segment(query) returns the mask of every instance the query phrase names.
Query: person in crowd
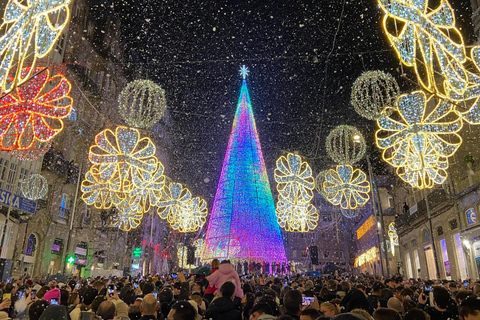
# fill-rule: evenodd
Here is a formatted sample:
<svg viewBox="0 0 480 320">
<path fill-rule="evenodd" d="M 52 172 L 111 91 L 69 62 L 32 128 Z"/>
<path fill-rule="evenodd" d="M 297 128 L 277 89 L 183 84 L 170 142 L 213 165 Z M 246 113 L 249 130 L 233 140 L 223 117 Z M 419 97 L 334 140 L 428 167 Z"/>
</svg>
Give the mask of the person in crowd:
<svg viewBox="0 0 480 320">
<path fill-rule="evenodd" d="M 100 317 L 103 320 L 113 320 L 115 317 L 115 313 L 116 311 L 114 303 L 110 301 L 104 300 L 106 301 L 101 302 L 98 307 L 96 313 L 96 315 Z"/>
<path fill-rule="evenodd" d="M 373 316 L 374 320 L 402 320 L 402 318 L 400 314 L 396 311 L 391 309 L 385 308 L 379 307 L 381 308 L 378 308 L 374 311 Z"/>
<path fill-rule="evenodd" d="M 68 320 L 68 317 L 67 312 L 65 307 L 60 305 L 49 305 L 43 312 L 39 319 L 40 320 Z"/>
<path fill-rule="evenodd" d="M 235 297 L 236 287 L 232 282 L 227 281 L 223 283 L 220 289 L 221 296 L 213 300 L 207 310 L 205 317 L 207 319 L 211 318 L 214 320 L 241 320 L 242 318 L 241 312 L 237 309 L 233 301 Z M 219 271 L 221 273 L 221 265 Z"/>
<path fill-rule="evenodd" d="M 204 297 L 210 302 L 211 302 L 214 296 L 214 295 L 218 288 L 213 285 L 209 283 L 204 293 Z M 213 275 L 218 269 L 220 264 L 218 259 L 213 259 L 211 263 L 211 274 L 209 275 Z"/>
<path fill-rule="evenodd" d="M 458 309 L 459 315 L 461 320 L 480 320 L 480 301 L 477 297 L 471 296 L 472 297 L 465 298 L 460 304 Z"/>
<path fill-rule="evenodd" d="M 300 319 L 301 320 L 315 320 L 318 318 L 323 316 L 323 314 L 319 311 L 315 309 L 306 309 L 302 311 L 301 310 Z"/>
<path fill-rule="evenodd" d="M 355 309 L 350 312 L 350 313 L 358 317 L 362 320 L 373 320 L 373 318 L 370 314 L 370 313 L 365 310 L 361 309 Z"/>
<path fill-rule="evenodd" d="M 179 301 L 174 304 L 171 309 L 168 315 L 167 319 L 170 320 L 195 320 L 196 316 L 196 312 L 193 306 L 189 303 L 185 301 Z"/>
<path fill-rule="evenodd" d="M 340 307 L 337 305 L 333 303 L 329 302 L 325 302 L 321 304 L 320 305 L 320 310 L 324 315 L 324 316 L 328 318 L 332 318 L 339 314 L 340 314 Z"/>
<path fill-rule="evenodd" d="M 166 319 L 167 317 L 173 304 L 175 303 L 173 291 L 169 288 L 168 287 L 164 287 L 157 295 L 158 298 L 160 303 L 160 310 L 162 314 Z"/>
<path fill-rule="evenodd" d="M 473 295 L 473 292 L 471 291 L 465 290 L 462 290 L 458 291 L 454 298 L 455 301 L 458 305 L 466 298 Z"/>
<path fill-rule="evenodd" d="M 243 319 L 249 319 L 249 315 L 251 314 L 251 310 L 253 306 L 255 301 L 255 297 L 253 293 L 251 292 L 244 293 L 244 296 L 241 301 L 242 308 L 243 312 Z M 244 286 L 244 291 L 245 292 L 245 284 Z"/>
<path fill-rule="evenodd" d="M 373 308 L 370 304 L 367 298 L 363 292 L 356 288 L 352 288 L 347 292 L 345 296 L 342 300 L 340 304 L 344 312 L 349 312 L 355 309 L 363 309 L 370 313 L 373 313 Z"/>
<path fill-rule="evenodd" d="M 103 295 L 97 295 L 92 302 L 90 307 L 92 312 L 96 313 L 100 304 L 107 300 L 107 298 Z"/>
<path fill-rule="evenodd" d="M 323 299 L 326 301 L 330 301 L 334 299 L 340 299 L 340 297 L 337 293 L 338 286 L 338 282 L 337 281 L 333 279 L 329 279 L 327 282 L 327 292 L 324 296 Z"/>
<path fill-rule="evenodd" d="M 98 294 L 98 290 L 93 287 L 89 286 L 87 286 L 85 290 L 83 291 L 83 295 L 81 298 L 81 302 L 83 302 L 74 309 L 69 313 L 71 320 L 80 320 L 80 316 L 82 311 L 93 312 L 91 308 L 91 305 Z"/>
<path fill-rule="evenodd" d="M 375 309 L 380 307 L 385 308 L 387 308 L 387 300 L 383 299 L 381 295 L 382 295 L 382 290 L 386 288 L 385 287 L 381 282 L 375 282 L 372 287 L 372 293 L 367 299 L 372 307 Z"/>
<path fill-rule="evenodd" d="M 419 307 L 428 313 L 432 319 L 439 320 L 457 319 L 457 314 L 456 310 L 448 309 L 451 299 L 448 290 L 443 287 L 439 286 L 435 286 L 433 289 L 433 297 L 432 306 L 428 307 L 427 305 L 428 299 L 427 295 L 424 293 L 420 295 L 418 299 Z"/>
<path fill-rule="evenodd" d="M 397 311 L 399 314 L 403 314 L 404 312 L 404 310 L 403 305 L 401 300 L 395 297 L 391 297 L 387 302 L 387 308 L 390 309 Z"/>
<path fill-rule="evenodd" d="M 235 287 L 235 295 L 240 298 L 242 298 L 244 294 L 242 289 L 240 280 L 238 274 L 229 260 L 225 260 L 220 263 L 218 270 L 210 275 L 207 279 L 209 281 L 210 285 L 219 288 L 226 282 L 233 282 Z M 215 293 L 216 295 L 218 292 L 218 288 Z"/>
<path fill-rule="evenodd" d="M 28 311 L 28 315 L 30 320 L 39 320 L 40 317 L 48 306 L 50 305 L 48 301 L 44 300 L 40 300 L 33 302 L 29 307 Z"/>
<path fill-rule="evenodd" d="M 158 305 L 157 298 L 152 294 L 147 294 L 143 299 L 140 306 L 141 317 L 140 320 L 156 320 L 158 315 L 157 311 L 158 307 Z M 160 318 L 163 319 L 163 316 Z"/>
<path fill-rule="evenodd" d="M 271 313 L 273 313 L 271 308 L 269 304 L 264 302 L 260 302 L 262 303 L 258 303 L 255 305 L 253 307 L 250 311 L 250 315 L 251 316 L 247 317 L 244 316 L 243 320 L 273 320 L 277 318 Z"/>
<path fill-rule="evenodd" d="M 427 314 L 422 310 L 417 308 L 413 308 L 406 312 L 403 317 L 403 320 L 430 320 L 428 314 Z"/>
</svg>

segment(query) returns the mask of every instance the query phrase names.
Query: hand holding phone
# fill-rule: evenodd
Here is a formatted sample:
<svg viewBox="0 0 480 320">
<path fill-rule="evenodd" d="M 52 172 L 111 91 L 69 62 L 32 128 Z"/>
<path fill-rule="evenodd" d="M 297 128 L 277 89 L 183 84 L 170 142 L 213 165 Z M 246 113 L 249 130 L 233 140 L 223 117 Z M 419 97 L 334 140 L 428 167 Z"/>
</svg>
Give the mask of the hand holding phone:
<svg viewBox="0 0 480 320">
<path fill-rule="evenodd" d="M 302 306 L 307 306 L 311 305 L 314 301 L 315 298 L 313 297 L 303 297 L 302 300 Z"/>
<path fill-rule="evenodd" d="M 109 296 L 113 296 L 115 288 L 116 287 L 112 284 L 111 283 L 108 287 L 108 292 Z"/>
</svg>

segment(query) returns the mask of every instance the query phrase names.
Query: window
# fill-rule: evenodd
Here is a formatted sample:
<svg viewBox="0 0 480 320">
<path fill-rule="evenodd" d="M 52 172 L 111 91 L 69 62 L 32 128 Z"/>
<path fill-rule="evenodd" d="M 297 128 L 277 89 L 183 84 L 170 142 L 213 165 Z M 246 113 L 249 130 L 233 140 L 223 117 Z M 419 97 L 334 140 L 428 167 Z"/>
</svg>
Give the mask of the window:
<svg viewBox="0 0 480 320">
<path fill-rule="evenodd" d="M 313 233 L 313 239 L 316 239 L 314 240 L 318 239 L 318 233 Z"/>
<path fill-rule="evenodd" d="M 450 229 L 453 230 L 457 228 L 458 226 L 457 220 L 455 219 L 453 219 L 449 221 Z"/>
<path fill-rule="evenodd" d="M 331 214 L 324 214 L 322 217 L 324 222 L 332 222 L 332 218 Z"/>
<path fill-rule="evenodd" d="M 63 247 L 63 239 L 56 238 L 53 243 L 52 245 L 51 252 L 52 254 L 61 255 Z"/>
<path fill-rule="evenodd" d="M 444 227 L 441 226 L 437 227 L 437 232 L 438 236 L 440 236 L 444 234 L 443 228 Z"/>
<path fill-rule="evenodd" d="M 68 217 L 70 212 L 71 204 L 71 200 L 69 195 L 64 193 L 62 196 L 61 204 L 59 210 L 59 217 L 63 219 L 68 219 Z"/>
<path fill-rule="evenodd" d="M 465 212 L 466 216 L 467 224 L 470 225 L 474 224 L 476 221 L 476 214 L 473 208 L 470 208 Z"/>
<path fill-rule="evenodd" d="M 337 251 L 336 253 L 335 251 L 335 256 L 340 259 L 343 258 L 343 251 Z"/>
<path fill-rule="evenodd" d="M 388 200 L 389 208 L 393 208 L 395 207 L 393 197 L 388 197 Z"/>
<path fill-rule="evenodd" d="M 406 244 L 403 244 L 404 250 L 407 251 L 408 251 L 408 243 L 404 243 Z"/>
<path fill-rule="evenodd" d="M 3 158 L 0 158 L 0 180 L 5 181 L 7 176 L 8 171 L 9 161 Z"/>
<path fill-rule="evenodd" d="M 329 251 L 324 251 L 324 258 L 328 258 L 330 254 Z"/>
<path fill-rule="evenodd" d="M 423 231 L 423 241 L 424 243 L 429 242 L 430 242 L 430 237 L 429 233 L 425 228 Z"/>
<path fill-rule="evenodd" d="M 417 246 L 417 242 L 415 239 L 411 241 L 411 243 L 412 247 L 416 247 Z"/>
<path fill-rule="evenodd" d="M 18 195 L 22 195 L 21 188 L 21 183 L 26 179 L 28 175 L 29 177 L 29 172 L 28 170 L 24 168 L 20 168 L 20 172 L 17 183 L 17 189 L 16 194 Z"/>
<path fill-rule="evenodd" d="M 34 234 L 30 234 L 29 238 L 28 236 L 27 244 L 25 252 L 25 255 L 28 256 L 32 257 L 35 256 L 36 247 L 37 243 L 36 237 Z"/>
</svg>

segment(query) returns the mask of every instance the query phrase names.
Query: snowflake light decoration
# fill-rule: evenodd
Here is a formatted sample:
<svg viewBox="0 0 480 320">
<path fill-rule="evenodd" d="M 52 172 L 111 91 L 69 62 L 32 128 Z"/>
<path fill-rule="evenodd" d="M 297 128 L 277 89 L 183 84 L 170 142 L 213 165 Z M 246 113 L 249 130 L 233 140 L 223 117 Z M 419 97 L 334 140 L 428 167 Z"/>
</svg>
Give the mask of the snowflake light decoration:
<svg viewBox="0 0 480 320">
<path fill-rule="evenodd" d="M 346 125 L 340 125 L 333 129 L 326 138 L 326 149 L 327 153 L 332 159 L 334 161 L 339 164 L 346 164 L 351 165 L 363 158 L 366 151 L 366 146 L 364 138 L 360 131 L 358 131 L 355 127 Z"/>
<path fill-rule="evenodd" d="M 377 0 L 381 8 L 385 13 L 383 24 L 384 31 L 402 63 L 407 66 L 414 68 L 418 81 L 425 90 L 446 96 L 448 91 L 453 91 L 461 94 L 466 90 L 468 83 L 468 76 L 464 64 L 467 60 L 465 47 L 461 33 L 455 25 L 455 18 L 453 10 L 447 0 L 440 0 L 437 7 L 433 8 L 428 4 L 434 1 L 424 0 L 409 1 L 401 0 Z"/>
<path fill-rule="evenodd" d="M 325 177 L 324 186 L 324 190 L 326 194 L 326 199 L 334 205 L 340 205 L 342 209 L 355 209 L 359 206 L 366 204 L 369 199 L 370 185 L 364 172 L 359 169 L 355 169 L 349 165 L 338 165 L 335 170 L 331 169 L 328 172 Z"/>
<path fill-rule="evenodd" d="M 388 227 L 388 234 L 390 241 L 392 255 L 395 255 L 395 246 L 398 246 L 399 244 L 397 231 L 394 222 L 391 222 Z"/>
<path fill-rule="evenodd" d="M 24 197 L 31 200 L 36 200 L 41 199 L 45 197 L 48 191 L 48 183 L 47 179 L 43 176 L 39 174 L 33 174 L 24 179 L 21 184 L 21 190 Z"/>
<path fill-rule="evenodd" d="M 119 96 L 119 110 L 123 119 L 129 126 L 148 129 L 150 128 L 162 118 L 166 109 L 166 100 L 164 90 L 157 84 L 149 80 L 136 80 L 129 83 L 121 92 Z"/>
<path fill-rule="evenodd" d="M 313 198 L 314 180 L 312 174 L 312 170 L 308 163 L 302 160 L 300 156 L 292 153 L 290 153 L 286 156 L 281 156 L 276 162 L 276 168 L 274 172 L 275 181 L 277 182 L 277 189 L 279 194 L 290 202 L 293 203 L 307 203 Z"/>
<path fill-rule="evenodd" d="M 287 201 L 279 200 L 277 204 L 277 210 L 276 210 L 278 222 L 281 228 L 288 232 L 308 232 L 314 230 L 318 225 L 319 216 L 317 210 L 311 203 L 299 204 L 293 204 Z"/>
<path fill-rule="evenodd" d="M 118 206 L 118 213 L 113 219 L 114 228 L 116 227 L 123 231 L 128 232 L 139 227 L 142 221 L 143 215 L 133 210 L 127 206 Z"/>
<path fill-rule="evenodd" d="M 166 218 L 173 230 L 181 232 L 181 233 L 194 232 L 198 231 L 205 224 L 207 215 L 208 215 L 208 210 L 206 201 L 198 197 L 195 197 L 183 204 L 183 208 L 181 210 L 177 211 L 177 215 L 171 215 Z"/>
<path fill-rule="evenodd" d="M 38 74 L 27 83 L 16 88 L 16 90 L 4 96 L 0 101 L 0 149 L 7 151 L 18 150 L 22 151 L 27 150 L 31 150 L 40 143 L 48 142 L 63 130 L 64 124 L 62 119 L 66 118 L 72 110 L 73 100 L 70 96 L 71 84 L 62 74 L 58 73 L 52 76 L 49 70 L 44 70 Z M 30 68 L 23 68 L 22 75 L 29 72 Z M 35 72 L 41 71 L 37 68 Z"/>
<path fill-rule="evenodd" d="M 51 52 L 65 27 L 68 23 L 70 18 L 70 0 L 29 0 L 25 1 L 17 0 L 9 0 L 5 8 L 3 22 L 0 28 L 0 62 L 0 91 L 7 92 L 11 91 L 14 87 L 23 83 L 33 74 L 37 59 L 45 57 Z M 23 71 L 26 64 L 33 66 L 26 72 Z M 13 73 L 13 77 L 8 76 Z"/>
<path fill-rule="evenodd" d="M 367 71 L 362 74 L 354 83 L 352 87 L 351 98 L 351 103 L 358 114 L 370 120 L 375 120 L 379 118 L 386 106 L 392 106 L 400 93 L 400 89 L 398 84 L 394 77 L 390 74 L 382 71 Z"/>
<path fill-rule="evenodd" d="M 191 193 L 188 189 L 183 187 L 181 183 L 170 183 L 163 191 L 163 196 L 157 204 L 157 213 L 161 219 L 166 219 L 170 223 L 174 223 L 178 217 L 182 215 L 182 210 L 188 207 L 188 203 L 192 197 Z"/>
<path fill-rule="evenodd" d="M 395 168 L 399 176 L 414 187 L 421 189 L 430 188 L 437 184 L 443 183 L 447 177 L 448 157 L 452 156 L 458 149 L 462 142 L 462 138 L 458 133 L 462 127 L 462 121 L 453 109 L 453 105 L 443 100 L 439 101 L 429 113 L 426 107 L 434 103 L 430 103 L 433 96 L 428 99 L 423 91 L 417 91 L 412 93 L 399 96 L 396 103 L 396 107 L 391 116 L 383 116 L 377 120 L 378 129 L 375 135 L 377 146 L 383 150 L 382 156 L 384 160 Z"/>
</svg>

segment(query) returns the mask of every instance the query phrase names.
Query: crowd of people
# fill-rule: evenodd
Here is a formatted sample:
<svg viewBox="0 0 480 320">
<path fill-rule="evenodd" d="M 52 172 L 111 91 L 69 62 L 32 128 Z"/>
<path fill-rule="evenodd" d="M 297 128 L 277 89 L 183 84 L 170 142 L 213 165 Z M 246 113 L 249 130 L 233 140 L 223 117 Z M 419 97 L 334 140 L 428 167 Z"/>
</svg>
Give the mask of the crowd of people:
<svg viewBox="0 0 480 320">
<path fill-rule="evenodd" d="M 296 276 L 247 275 L 239 276 L 231 262 L 214 260 L 210 276 L 179 273 L 160 276 L 95 278 L 84 279 L 73 277 L 63 283 L 54 278 L 48 280 L 28 277 L 1 284 L 0 319 L 67 320 L 226 320 L 385 320 L 480 320 L 480 282 L 470 281 L 459 282 L 443 280 L 406 279 L 399 276 L 386 279 L 365 275 L 351 276 L 345 275 L 339 276 L 325 275 L 320 277 Z"/>
</svg>

